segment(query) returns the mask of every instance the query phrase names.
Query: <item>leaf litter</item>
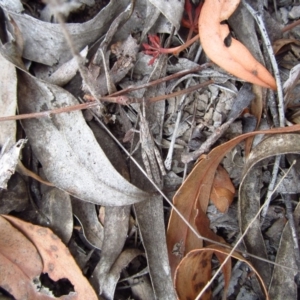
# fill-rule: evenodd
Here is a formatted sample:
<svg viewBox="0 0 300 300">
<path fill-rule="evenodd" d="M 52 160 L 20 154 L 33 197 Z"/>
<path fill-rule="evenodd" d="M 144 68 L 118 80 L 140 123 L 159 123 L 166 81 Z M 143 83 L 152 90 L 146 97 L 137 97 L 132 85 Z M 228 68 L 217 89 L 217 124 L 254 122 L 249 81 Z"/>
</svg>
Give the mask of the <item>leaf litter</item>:
<svg viewBox="0 0 300 300">
<path fill-rule="evenodd" d="M 296 160 L 298 155 L 299 107 L 297 92 L 299 85 L 299 29 L 295 5 L 269 3 L 253 5 L 254 10 L 264 13 L 264 21 L 279 64 L 271 67 L 265 48 L 272 52 L 263 33 L 258 31 L 246 1 L 184 1 L 80 1 L 47 1 L 47 5 L 28 0 L 25 5 L 17 1 L 1 1 L 1 90 L 0 95 L 1 117 L 26 114 L 26 119 L 17 122 L 12 119 L 1 122 L 1 185 L 0 212 L 11 216 L 1 216 L 1 224 L 0 293 L 18 299 L 51 299 L 55 297 L 63 299 L 201 299 L 252 299 L 253 295 L 274 299 L 296 299 L 300 263 L 297 230 L 299 179 Z M 165 165 L 150 156 L 152 170 L 142 158 L 147 147 L 160 149 Z M 134 152 L 140 137 L 135 131 L 142 130 L 145 123 L 149 130 L 141 148 Z M 200 70 L 181 76 L 179 72 L 201 66 L 210 59 L 221 65 L 208 64 Z M 188 49 L 178 54 L 178 47 L 185 42 L 197 41 Z M 155 183 L 144 170 L 156 171 Z M 84 106 L 93 108 L 82 112 L 70 109 Z M 7 241 L 8 232 L 16 240 L 15 244 Z M 283 85 L 284 99 L 279 76 L 276 72 L 278 66 Z M 200 51 L 197 24 L 204 53 Z M 79 105 L 83 98 L 93 102 Z M 109 128 L 111 136 L 105 134 L 102 128 Z M 131 129 L 134 134 L 122 142 Z M 67 246 L 78 264 L 67 253 Z M 260 86 L 276 89 L 278 94 Z M 257 146 L 257 134 L 263 137 Z M 257 85 L 245 84 L 243 78 Z M 174 76 L 169 80 L 161 80 L 168 75 Z M 276 82 L 271 73 L 272 67 L 275 71 Z M 213 27 L 218 34 L 213 37 Z M 23 247 L 15 247 L 21 241 Z M 140 125 L 145 116 L 147 121 Z"/>
</svg>

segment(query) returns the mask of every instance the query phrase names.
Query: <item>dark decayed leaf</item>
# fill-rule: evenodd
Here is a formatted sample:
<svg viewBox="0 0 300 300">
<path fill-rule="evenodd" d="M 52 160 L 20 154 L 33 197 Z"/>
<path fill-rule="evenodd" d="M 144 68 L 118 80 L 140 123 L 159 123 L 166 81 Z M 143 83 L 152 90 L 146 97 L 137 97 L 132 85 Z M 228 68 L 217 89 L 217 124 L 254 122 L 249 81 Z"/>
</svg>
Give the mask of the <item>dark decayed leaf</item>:
<svg viewBox="0 0 300 300">
<path fill-rule="evenodd" d="M 72 208 L 71 204 L 70 195 L 61 190 L 51 187 L 42 192 L 42 198 L 39 202 L 38 206 L 40 210 L 43 214 L 43 216 L 39 215 L 39 224 L 43 226 L 47 226 L 67 245 L 71 237 L 73 229 L 73 219 Z"/>
</svg>

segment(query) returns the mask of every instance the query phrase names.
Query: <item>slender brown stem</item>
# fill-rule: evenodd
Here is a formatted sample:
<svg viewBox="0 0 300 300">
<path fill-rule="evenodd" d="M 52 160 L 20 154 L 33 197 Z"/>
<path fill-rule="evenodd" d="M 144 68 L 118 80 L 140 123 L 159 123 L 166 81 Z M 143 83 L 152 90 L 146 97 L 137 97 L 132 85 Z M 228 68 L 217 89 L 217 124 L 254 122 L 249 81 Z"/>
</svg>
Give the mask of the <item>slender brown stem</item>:
<svg viewBox="0 0 300 300">
<path fill-rule="evenodd" d="M 121 95 L 137 90 L 150 87 L 167 81 L 172 80 L 179 77 L 192 73 L 205 69 L 212 65 L 212 63 L 205 63 L 205 64 L 198 66 L 189 70 L 187 70 L 181 71 L 176 73 L 147 83 L 137 86 L 130 86 L 127 88 L 120 91 L 114 93 L 109 96 L 113 97 Z"/>
<path fill-rule="evenodd" d="M 150 103 L 151 102 L 155 102 L 167 99 L 168 98 L 176 97 L 181 95 L 190 93 L 194 91 L 207 86 L 215 82 L 213 80 L 209 80 L 205 82 L 188 88 L 183 90 L 178 91 L 167 95 L 162 95 L 154 97 L 148 99 Z"/>
<path fill-rule="evenodd" d="M 288 31 L 299 25 L 300 25 L 300 19 L 282 28 L 281 31 L 283 33 Z"/>
<path fill-rule="evenodd" d="M 51 115 L 56 114 L 63 113 L 91 108 L 99 105 L 99 101 L 89 102 L 60 108 L 47 111 L 38 112 L 18 115 L 10 116 L 0 117 L 0 122 L 5 121 L 18 120 L 34 118 L 47 117 L 51 117 Z M 190 93 L 194 91 L 204 87 L 214 82 L 213 80 L 209 80 L 205 82 L 194 86 L 189 88 L 166 95 L 162 95 L 148 99 L 149 102 L 155 102 L 163 100 L 181 95 L 186 93 Z M 137 102 L 141 102 L 143 99 L 138 99 L 130 98 L 126 96 L 118 96 L 116 97 L 108 96 L 100 98 L 100 100 L 105 101 L 116 103 L 123 105 L 127 105 L 131 103 Z"/>
</svg>

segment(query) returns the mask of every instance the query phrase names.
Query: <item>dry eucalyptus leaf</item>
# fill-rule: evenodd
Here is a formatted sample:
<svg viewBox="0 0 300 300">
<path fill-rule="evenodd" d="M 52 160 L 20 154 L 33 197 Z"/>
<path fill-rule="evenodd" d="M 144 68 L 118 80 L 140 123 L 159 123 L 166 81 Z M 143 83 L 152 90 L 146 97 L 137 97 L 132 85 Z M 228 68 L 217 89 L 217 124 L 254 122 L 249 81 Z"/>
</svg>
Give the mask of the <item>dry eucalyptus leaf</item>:
<svg viewBox="0 0 300 300">
<path fill-rule="evenodd" d="M 261 189 L 261 179 L 262 175 L 261 168 L 262 167 L 256 166 L 249 170 L 248 174 L 240 188 L 238 214 L 239 212 L 239 224 L 242 232 L 244 232 L 246 228 L 255 216 L 260 207 L 260 203 L 261 195 L 260 191 Z M 249 229 L 245 237 L 244 236 L 244 241 L 247 251 L 252 254 L 257 255 L 262 258 L 267 259 L 267 252 L 263 237 L 261 231 L 260 219 L 256 219 L 252 225 Z M 256 268 L 266 284 L 268 285 L 271 279 L 271 268 L 270 264 L 260 260 L 250 259 L 254 267 Z"/>
<path fill-rule="evenodd" d="M 113 267 L 122 251 L 127 237 L 128 231 L 130 209 L 129 205 L 125 207 L 106 207 L 105 210 L 104 233 L 104 238 L 105 242 L 101 250 L 101 258 L 93 273 L 93 277 L 94 287 L 98 290 L 101 295 L 105 296 L 105 298 L 112 299 L 115 292 L 115 287 L 120 275 L 120 269 L 118 274 L 111 274 L 112 267 Z M 111 284 L 113 280 L 114 284 Z M 114 276 L 117 275 L 117 278 Z"/>
<path fill-rule="evenodd" d="M 78 64 L 76 59 L 72 57 L 72 59 L 62 65 L 52 74 L 47 78 L 42 78 L 49 82 L 56 85 L 63 86 L 67 84 L 76 74 L 78 70 Z M 88 51 L 88 47 L 86 47 L 79 53 L 82 57 L 86 58 Z"/>
<path fill-rule="evenodd" d="M 1 197 L 0 198 L 0 214 L 7 214 L 13 211 L 19 212 L 24 210 L 28 205 L 29 201 L 26 184 L 23 178 L 17 173 L 15 173 L 10 179 L 7 186 L 7 189 L 0 192 Z"/>
<path fill-rule="evenodd" d="M 279 134 L 270 137 L 263 141 L 252 150 L 244 167 L 244 173 L 239 190 L 239 219 L 241 231 L 244 232 L 249 223 L 252 221 L 260 206 L 260 179 L 260 172 L 258 168 L 253 168 L 254 165 L 266 158 L 280 154 L 295 153 L 300 153 L 300 142 L 298 134 Z M 264 245 L 263 238 L 261 232 L 260 223 L 258 219 L 252 227 L 244 239 L 248 251 L 257 255 L 262 256 Z M 260 261 L 256 263 L 253 261 L 254 266 L 256 266 L 266 283 L 270 281 L 270 265 Z"/>
<path fill-rule="evenodd" d="M 174 27 L 178 30 L 180 26 L 180 20 L 181 20 L 184 8 L 184 1 L 172 0 L 149 0 L 154 6 L 160 10 L 160 11 Z"/>
<path fill-rule="evenodd" d="M 278 266 L 274 266 L 272 277 L 269 289 L 270 297 L 275 300 L 288 299 L 297 299 L 297 286 L 295 283 L 295 277 L 297 274 L 297 270 L 289 270 L 282 268 Z M 289 224 L 287 223 L 282 233 L 278 251 L 276 257 L 276 263 L 287 267 L 294 268 L 297 266 L 296 257 L 295 259 L 294 251 L 296 251 L 293 246 L 294 245 L 292 232 L 291 232 Z M 294 218 L 295 224 L 299 224 L 300 206 L 299 202 L 293 214 Z"/>
<path fill-rule="evenodd" d="M 94 248 L 101 249 L 103 244 L 104 236 L 104 231 L 103 227 L 99 221 L 96 211 L 96 206 L 92 203 L 85 202 L 81 200 L 71 197 L 73 213 L 78 220 L 82 227 L 84 237 L 86 238 L 87 242 L 91 244 Z"/>
<path fill-rule="evenodd" d="M 131 208 L 130 206 L 126 206 L 122 207 L 105 207 L 104 232 L 104 241 L 101 253 L 101 257 L 100 261 L 95 270 L 94 275 L 97 271 L 97 277 L 99 281 L 100 289 L 100 293 L 107 298 L 107 295 L 110 295 L 111 299 L 115 291 L 116 281 L 113 285 L 107 281 L 113 265 L 116 263 L 117 259 L 121 253 L 125 243 L 127 237 L 129 224 L 129 220 Z"/>
<path fill-rule="evenodd" d="M 36 19 L 30 16 L 18 14 L 8 11 L 6 11 L 6 15 L 9 15 L 17 24 L 22 34 L 24 41 L 24 46 L 23 57 L 29 60 L 42 63 L 50 66 L 54 64 L 62 64 L 72 58 L 70 49 L 62 32 L 61 25 L 48 23 Z M 112 20 L 121 12 L 125 9 L 129 1 L 121 1 L 113 0 L 104 8 L 91 20 L 81 24 L 67 24 L 65 25 L 71 36 L 75 49 L 82 50 L 85 46 L 94 42 L 106 32 Z"/>
<path fill-rule="evenodd" d="M 176 299 L 176 295 L 171 277 L 171 273 L 167 251 L 165 234 L 164 230 L 160 230 L 164 227 L 163 203 L 159 196 L 155 199 L 142 203 L 135 204 L 134 209 L 137 219 L 142 241 L 145 249 L 149 270 L 149 274 L 151 279 L 156 299 L 160 299 L 171 300 Z"/>
<path fill-rule="evenodd" d="M 14 217 L 6 215 L 2 217 L 11 224 L 17 231 L 22 233 L 24 238 L 28 240 L 28 243 L 32 244 L 37 251 L 37 254 L 33 256 L 29 256 L 30 265 L 28 266 L 31 268 L 35 267 L 35 264 L 42 262 L 38 276 L 41 273 L 47 273 L 52 280 L 57 281 L 64 278 L 68 279 L 74 287 L 74 292 L 71 291 L 68 295 L 61 296 L 59 299 L 71 300 L 88 299 L 93 300 L 98 299 L 95 292 L 92 288 L 66 247 L 61 241 L 50 229 L 28 223 Z M 16 299 L 54 299 L 37 291 L 33 294 L 28 297 L 19 297 Z M 19 242 L 19 250 L 24 251 L 23 243 Z M 28 278 L 26 278 L 24 282 L 28 282 Z M 13 280 L 18 281 L 14 277 Z"/>
<path fill-rule="evenodd" d="M 41 163 L 46 177 L 51 182 L 57 187 L 82 200 L 106 206 L 117 206 L 128 205 L 152 198 L 149 194 L 137 188 L 124 179 L 113 167 L 102 150 L 99 146 L 92 132 L 86 123 L 80 111 L 75 111 L 58 115 L 54 115 L 50 118 L 29 119 L 22 122 L 25 131 L 29 139 L 34 152 Z M 74 97 L 66 91 L 56 86 L 42 82 L 31 76 L 20 71 L 19 76 L 19 80 L 18 95 L 20 100 L 19 107 L 21 113 L 30 113 L 40 111 L 49 110 L 68 105 L 74 105 L 78 103 Z"/>
<path fill-rule="evenodd" d="M 0 77 L 0 116 L 10 116 L 16 114 L 17 100 L 17 79 L 15 67 L 12 63 L 8 61 L 0 54 L 0 70 L 1 68 Z M 16 121 L 6 121 L 1 123 L 0 138 L 0 147 L 4 145 L 8 139 L 10 140 L 8 146 L 11 147 L 15 143 L 16 127 Z"/>
<path fill-rule="evenodd" d="M 284 83 L 283 87 L 285 94 L 284 100 L 286 105 L 287 105 L 290 100 L 289 98 L 290 98 L 291 93 L 299 81 L 300 75 L 300 64 L 298 64 L 290 70 L 290 72 L 288 80 Z"/>
<path fill-rule="evenodd" d="M 38 278 L 43 268 L 43 262 L 35 246 L 16 228 L 7 220 L 0 215 L 0 271 L 0 285 L 17 299 L 35 299 L 37 291 L 34 284 L 34 280 Z"/>
<path fill-rule="evenodd" d="M 107 299 L 114 299 L 114 297 L 116 286 L 120 277 L 122 270 L 126 268 L 133 259 L 140 255 L 144 255 L 144 253 L 137 249 L 126 249 L 117 257 L 114 263 L 111 268 L 108 271 L 105 278 L 104 276 L 100 284 L 101 290 L 100 294 L 104 296 L 106 300 Z M 99 264 L 96 268 L 93 276 L 97 276 L 95 272 L 100 272 L 99 268 Z M 150 298 L 146 298 L 144 299 L 148 299 Z"/>
<path fill-rule="evenodd" d="M 20 13 L 24 10 L 22 2 L 19 0 L 0 0 L 0 6 L 1 6 L 8 10 L 13 12 Z"/>
<path fill-rule="evenodd" d="M 39 224 L 43 226 L 46 226 L 51 229 L 54 233 L 60 237 L 62 241 L 66 244 L 68 243 L 71 237 L 73 229 L 73 219 L 70 195 L 56 188 L 50 188 L 45 191 L 42 195 L 42 199 L 39 203 L 39 207 L 43 214 L 43 215 L 47 217 L 48 225 L 45 221 L 45 217 L 39 216 L 40 221 Z"/>
<path fill-rule="evenodd" d="M 21 149 L 22 149 L 27 140 L 23 139 L 21 139 L 14 145 L 9 149 L 8 149 L 4 146 L 1 151 L 0 158 L 0 188 L 5 189 L 7 188 L 7 183 L 11 176 L 11 175 L 15 173 L 15 171 L 19 158 Z"/>
</svg>

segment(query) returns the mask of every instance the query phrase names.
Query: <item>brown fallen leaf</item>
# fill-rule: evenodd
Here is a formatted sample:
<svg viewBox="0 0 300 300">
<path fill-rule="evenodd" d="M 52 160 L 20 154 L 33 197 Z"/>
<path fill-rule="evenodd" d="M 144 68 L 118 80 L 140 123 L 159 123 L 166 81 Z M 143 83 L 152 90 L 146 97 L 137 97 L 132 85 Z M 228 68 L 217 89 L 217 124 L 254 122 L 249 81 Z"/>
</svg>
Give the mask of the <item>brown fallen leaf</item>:
<svg viewBox="0 0 300 300">
<path fill-rule="evenodd" d="M 227 1 L 229 0 L 206 0 L 203 5 L 199 19 L 199 34 L 202 47 L 209 58 L 218 65 L 233 75 L 247 81 L 258 85 L 276 90 L 276 82 L 272 75 L 267 71 L 265 67 L 256 60 L 245 46 L 231 36 L 228 25 L 224 23 L 231 15 L 235 11 L 241 0 Z"/>
<path fill-rule="evenodd" d="M 13 252 L 10 247 L 11 262 L 10 266 L 13 267 L 15 263 L 24 274 L 30 274 L 30 276 L 23 276 L 22 284 L 28 288 L 31 296 L 27 297 L 17 297 L 17 299 L 54 299 L 41 293 L 34 287 L 33 279 L 37 277 L 42 273 L 47 273 L 52 280 L 57 281 L 63 278 L 67 278 L 74 287 L 74 291 L 57 299 L 92 299 L 98 299 L 95 292 L 90 285 L 82 273 L 75 261 L 66 247 L 56 235 L 50 229 L 28 223 L 14 217 L 6 215 L 1 215 L 0 221 L 5 224 L 10 223 L 8 228 L 5 232 L 2 225 L 0 226 L 2 235 L 0 239 L 2 241 L 7 240 L 7 237 L 15 239 L 15 235 L 20 236 L 16 239 Z M 16 280 L 15 276 L 10 277 L 10 270 L 7 264 L 2 267 L 4 259 L 0 258 L 0 262 L 1 276 L 6 271 L 4 279 L 9 280 L 9 284 L 13 284 Z M 9 291 L 12 295 L 21 291 L 13 285 Z M 0 249 L 2 255 L 5 244 L 0 243 Z M 1 281 L 0 285 L 3 287 L 3 277 L 0 276 Z M 22 254 L 24 258 L 18 263 Z M 34 249 L 29 252 L 29 246 Z M 12 235 L 12 227 L 14 231 Z M 33 254 L 29 254 L 33 251 Z"/>
<path fill-rule="evenodd" d="M 210 198 L 211 200 L 218 209 L 220 212 L 225 213 L 232 202 L 234 197 L 235 191 L 235 189 L 226 170 L 222 167 L 219 165 L 217 168 L 214 179 L 211 193 Z"/>
<path fill-rule="evenodd" d="M 186 256 L 181 262 L 176 270 L 175 279 L 175 284 L 176 290 L 180 299 L 195 299 L 211 277 L 211 266 L 210 261 L 213 254 L 220 256 L 220 254 L 225 258 L 230 252 L 230 250 L 221 247 L 219 246 L 213 245 L 206 248 L 196 250 L 189 252 Z M 255 272 L 265 294 L 267 299 L 269 299 L 266 287 L 263 281 L 256 270 L 252 266 L 244 257 L 236 252 L 231 255 L 235 258 L 249 265 L 250 268 Z M 210 294 L 210 290 L 207 289 L 204 294 L 201 298 L 201 300 L 211 299 Z M 223 273 L 226 275 L 227 270 L 223 268 Z"/>
<path fill-rule="evenodd" d="M 281 54 L 290 50 L 291 46 L 292 45 L 294 44 L 300 46 L 300 41 L 295 39 L 279 39 L 281 40 L 276 40 L 273 44 L 273 50 L 275 54 L 276 55 L 277 55 Z"/>
<path fill-rule="evenodd" d="M 196 164 L 194 168 L 180 188 L 178 190 L 173 199 L 173 203 L 183 216 L 196 230 L 200 226 L 195 227 L 195 218 L 200 211 L 205 212 L 209 201 L 215 173 L 218 166 L 226 154 L 234 148 L 240 142 L 249 137 L 259 134 L 269 134 L 284 133 L 300 131 L 300 125 L 296 125 L 288 127 L 260 131 L 256 131 L 244 134 L 233 139 L 213 149 L 206 157 Z M 194 249 L 198 249 L 202 247 L 202 241 L 195 236 L 174 210 L 172 210 L 168 225 L 167 236 L 167 242 L 171 269 L 173 275 L 177 266 L 185 255 L 190 251 Z M 206 238 L 205 234 L 201 233 Z M 202 209 L 196 209 L 200 207 Z"/>
</svg>

